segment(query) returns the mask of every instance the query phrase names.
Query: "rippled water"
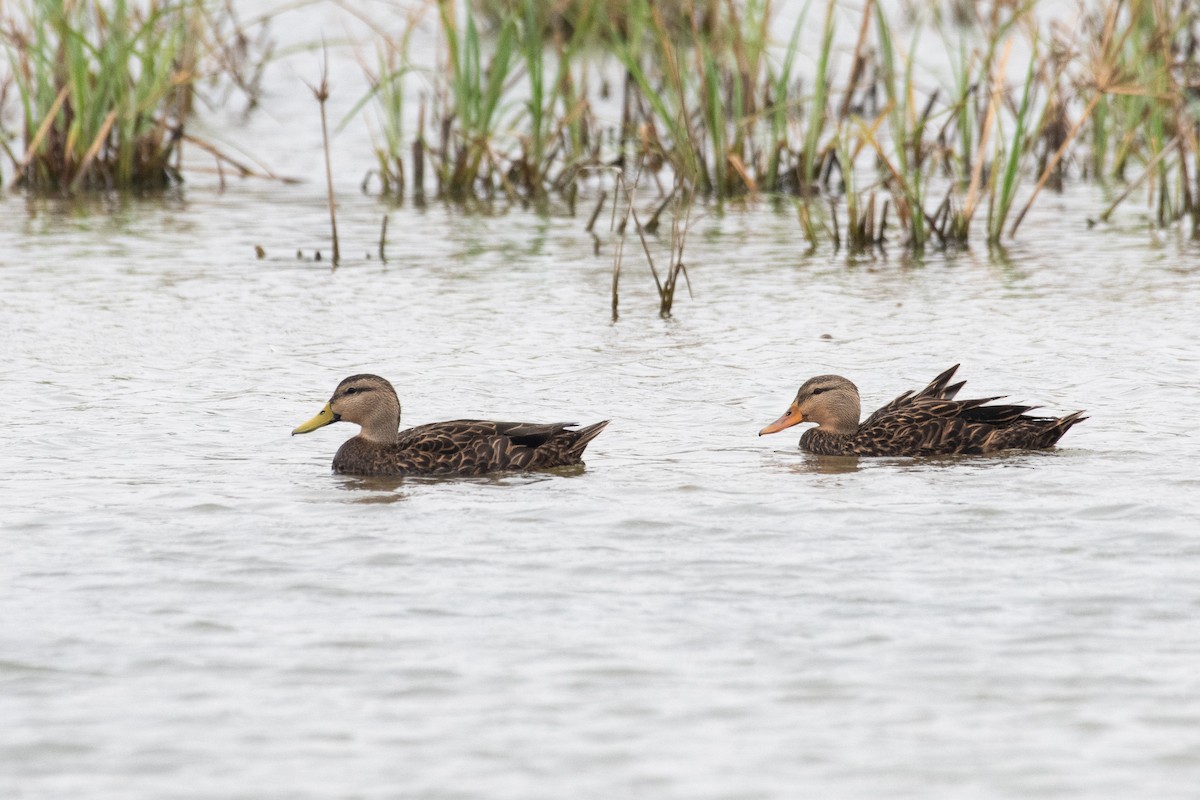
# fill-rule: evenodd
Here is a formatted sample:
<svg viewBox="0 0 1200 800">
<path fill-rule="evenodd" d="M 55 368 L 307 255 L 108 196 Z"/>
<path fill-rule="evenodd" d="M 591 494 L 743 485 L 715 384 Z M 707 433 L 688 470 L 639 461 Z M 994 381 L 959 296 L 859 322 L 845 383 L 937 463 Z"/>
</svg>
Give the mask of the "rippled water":
<svg viewBox="0 0 1200 800">
<path fill-rule="evenodd" d="M 9 418 L 0 431 L 0 796 L 7 798 L 255 797 L 587 798 L 994 797 L 1191 797 L 1200 783 L 1200 482 L 1195 421 L 1200 415 L 1200 248 L 1146 231 L 1134 214 L 1108 229 L 1086 230 L 1091 190 L 1044 199 L 1005 258 L 974 253 L 854 260 L 824 249 L 808 255 L 793 215 L 761 207 L 708 212 L 688 243 L 695 294 L 663 321 L 645 267 L 627 258 L 618 322 L 609 315 L 611 241 L 597 258 L 579 217 L 387 207 L 352 191 L 358 177 L 347 170 L 340 214 L 345 262 L 337 271 L 309 256 L 326 247 L 321 186 L 197 185 L 168 202 L 126 200 L 101 209 L 0 197 L 0 378 Z M 872 408 L 961 360 L 970 391 L 1091 413 L 1053 452 L 970 459 L 827 461 L 798 453 L 795 432 L 757 439 L 808 376 L 833 370 L 854 379 Z M 329 475 L 329 463 L 348 425 L 291 439 L 290 429 L 316 412 L 342 376 L 373 370 L 397 384 L 408 425 L 460 416 L 614 422 L 589 449 L 585 469 L 462 480 L 367 480 Z M 371 257 L 383 213 L 391 213 L 387 264 Z"/>
</svg>

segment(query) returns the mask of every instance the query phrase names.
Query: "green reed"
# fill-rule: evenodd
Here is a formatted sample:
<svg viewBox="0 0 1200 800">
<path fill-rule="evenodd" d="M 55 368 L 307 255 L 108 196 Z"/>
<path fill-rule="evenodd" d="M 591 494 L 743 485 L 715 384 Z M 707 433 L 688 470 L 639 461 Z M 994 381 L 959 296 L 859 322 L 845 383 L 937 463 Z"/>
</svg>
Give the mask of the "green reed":
<svg viewBox="0 0 1200 800">
<path fill-rule="evenodd" d="M 660 11 L 648 0 L 631 0 L 624 22 L 626 28 L 622 36 L 613 40 L 613 52 L 627 72 L 627 82 L 645 103 L 650 113 L 640 119 L 646 132 L 642 146 L 643 153 L 653 159 L 661 158 L 670 163 L 674 171 L 707 193 L 712 185 L 698 132 L 693 129 L 691 118 L 693 108 L 691 71 Z"/>
<path fill-rule="evenodd" d="M 159 188 L 178 180 L 170 161 L 187 115 L 187 95 L 196 67 L 185 45 L 201 14 L 200 2 L 178 3 L 153 2 L 133 8 L 123 0 L 117 0 L 108 7 L 85 0 L 31 0 L 8 19 L 4 39 L 19 96 L 24 146 L 21 162 L 15 166 L 20 184 L 30 189 L 64 191 L 86 188 Z"/>
<path fill-rule="evenodd" d="M 1200 12 L 1186 3 L 1178 9 L 1167 9 L 1161 3 L 1141 2 L 1129 4 L 1128 19 L 1130 31 L 1125 47 L 1119 51 L 1120 61 L 1110 68 L 1129 77 L 1138 89 L 1137 94 L 1121 94 L 1119 101 L 1134 107 L 1125 113 L 1136 113 L 1142 121 L 1140 126 L 1130 126 L 1131 131 L 1140 130 L 1140 136 L 1124 136 L 1121 141 L 1132 140 L 1131 148 L 1147 182 L 1156 224 L 1165 227 L 1191 212 L 1195 220 L 1196 198 L 1189 172 L 1195 164 L 1197 116 L 1186 73 L 1179 70 L 1176 65 L 1189 64 L 1189 53 L 1197 49 L 1193 27 L 1200 18 Z"/>
<path fill-rule="evenodd" d="M 834 22 L 835 0 L 829 0 L 823 31 L 822 45 L 818 53 L 813 93 L 809 108 L 801 158 L 801 179 L 807 183 L 815 183 L 817 179 L 818 159 L 818 150 L 820 139 L 826 125 L 830 55 L 832 50 L 832 43 L 836 28 Z M 795 48 L 795 38 L 791 46 Z"/>
<path fill-rule="evenodd" d="M 560 191 L 573 207 L 577 180 L 607 164 L 638 165 L 663 197 L 671 187 L 713 200 L 767 191 L 826 201 L 797 206 L 803 235 L 810 245 L 829 240 L 858 251 L 885 245 L 889 237 L 909 249 L 967 245 L 974 230 L 993 245 L 1012 235 L 1043 190 L 1057 190 L 1075 165 L 1086 165 L 1087 176 L 1143 184 L 1162 225 L 1190 213 L 1200 226 L 1200 177 L 1196 176 L 1196 125 L 1183 68 L 1198 49 L 1190 38 L 1200 11 L 1167 9 L 1161 0 L 1110 0 L 1089 15 L 1074 40 L 1048 39 L 1040 29 L 1033 0 L 981 8 L 962 4 L 955 13 L 959 35 L 948 83 L 921 72 L 918 45 L 931 34 L 925 8 L 897 40 L 896 5 L 872 0 L 863 3 L 850 67 L 833 49 L 844 5 L 828 0 L 803 84 L 798 69 L 808 3 L 781 42 L 771 38 L 773 13 L 770 0 L 690 0 L 668 5 L 646 0 L 572 0 L 550 6 L 530 0 L 479 0 L 465 7 L 439 0 L 436 13 L 446 44 L 446 75 L 433 101 L 434 113 L 409 135 L 400 127 L 381 136 L 391 175 L 403 175 L 404 137 L 441 144 L 430 149 L 442 196 L 459 199 L 502 193 L 523 202 Z M 620 67 L 621 119 L 603 130 L 596 116 L 596 84 L 605 86 L 603 63 Z M 377 101 L 398 119 L 404 94 L 379 91 Z M 381 76 L 423 68 L 401 60 L 379 64 Z M 1013 44 L 1033 55 L 1009 74 Z"/>
<path fill-rule="evenodd" d="M 782 187 L 781 174 L 786 165 L 786 155 L 788 150 L 790 111 L 792 107 L 790 100 L 790 86 L 793 76 L 795 58 L 799 49 L 799 40 L 809 6 L 806 2 L 797 18 L 778 70 L 771 70 L 768 75 L 768 85 L 772 102 L 769 107 L 771 126 L 771 139 L 769 143 L 769 157 L 762 186 L 769 191 L 779 191 Z"/>
<path fill-rule="evenodd" d="M 541 172 L 548 142 L 554 133 L 551 129 L 552 109 L 546 106 L 548 90 L 545 75 L 545 60 L 549 44 L 545 35 L 546 27 L 533 2 L 525 0 L 518 19 L 520 27 L 519 38 L 529 81 L 530 96 L 526 104 L 528 118 L 525 154 L 522 163 L 525 169 L 524 183 L 538 192 L 542 191 Z"/>
<path fill-rule="evenodd" d="M 988 242 L 991 246 L 1000 244 L 1004 228 L 1012 208 L 1022 169 L 1023 157 L 1026 153 L 1031 121 L 1032 95 L 1035 88 L 1034 73 L 1037 59 L 1036 54 L 1031 59 L 1026 73 L 1021 100 L 1013 119 L 1014 124 L 1011 137 L 1004 143 L 1002 133 L 997 134 L 997 146 L 987 221 Z"/>
<path fill-rule="evenodd" d="M 925 214 L 922 165 L 923 133 L 929 112 L 918 112 L 913 77 L 914 52 L 918 39 L 915 32 L 905 68 L 902 73 L 889 22 L 881 4 L 877 4 L 875 18 L 880 56 L 881 79 L 887 104 L 885 114 L 889 124 L 893 147 L 889 156 L 875 139 L 877 153 L 889 172 L 885 179 L 895 200 L 897 214 L 907 233 L 907 245 L 916 252 L 923 249 L 929 237 Z"/>
<path fill-rule="evenodd" d="M 19 119 L 19 148 L 4 146 L 13 162 L 17 185 L 30 191 L 68 193 L 80 190 L 160 189 L 179 183 L 178 159 L 181 142 L 191 142 L 240 174 L 261 174 L 186 132 L 199 82 L 220 90 L 244 92 L 250 107 L 254 105 L 265 59 L 270 53 L 270 41 L 249 38 L 229 6 L 206 0 L 18 0 L 0 7 L 0 42 L 11 70 Z M 236 48 L 226 42 L 232 36 L 245 46 Z"/>
<path fill-rule="evenodd" d="M 342 127 L 370 101 L 374 101 L 380 139 L 375 142 L 375 154 L 378 166 L 377 174 L 384 194 L 404 195 L 406 176 L 402 154 L 408 145 L 405 122 L 406 78 L 411 71 L 407 53 L 409 41 L 413 28 L 409 27 L 397 41 L 383 36 L 377 45 L 375 68 L 364 68 L 370 87 L 368 94 L 361 99 L 346 116 L 338 127 Z"/>
<path fill-rule="evenodd" d="M 558 21 L 548 25 L 546 7 L 535 0 L 512 0 L 496 31 L 485 38 L 472 10 L 467 7 L 460 21 L 460 12 L 450 0 L 440 0 L 438 8 L 450 76 L 435 93 L 435 112 L 431 121 L 440 147 L 435 150 L 439 193 L 456 200 L 502 192 L 511 198 L 540 198 L 553 188 L 568 189 L 583 166 L 588 166 L 592 127 L 588 100 L 580 90 L 573 70 L 577 58 L 602 20 L 600 0 L 582 0 L 576 5 L 568 36 Z M 397 157 L 402 157 L 403 147 L 389 143 Z"/>
<path fill-rule="evenodd" d="M 547 25 L 545 5 L 535 0 L 519 0 L 519 28 L 518 40 L 526 73 L 528 92 L 521 154 L 515 163 L 518 179 L 526 196 L 541 197 L 553 186 L 561 188 L 574 178 L 579 167 L 587 163 L 591 129 L 586 98 L 581 96 L 571 71 L 581 51 L 593 38 L 601 17 L 601 3 L 597 0 L 584 0 L 576 5 L 568 23 L 557 20 Z M 556 161 L 560 173 L 554 176 Z M 571 33 L 567 36 L 567 23 Z"/>
<path fill-rule="evenodd" d="M 452 198 L 463 199 L 474 195 L 477 185 L 490 194 L 504 174 L 497 163 L 491 145 L 498 126 L 505 86 L 517 62 L 517 23 L 512 19 L 507 19 L 498 34 L 490 56 L 486 61 L 478 29 L 472 14 L 467 13 L 465 25 L 459 24 L 453 2 L 441 0 L 439 10 L 451 74 L 446 95 L 449 105 L 443 107 L 441 121 L 442 132 L 439 173 L 440 188 Z"/>
</svg>

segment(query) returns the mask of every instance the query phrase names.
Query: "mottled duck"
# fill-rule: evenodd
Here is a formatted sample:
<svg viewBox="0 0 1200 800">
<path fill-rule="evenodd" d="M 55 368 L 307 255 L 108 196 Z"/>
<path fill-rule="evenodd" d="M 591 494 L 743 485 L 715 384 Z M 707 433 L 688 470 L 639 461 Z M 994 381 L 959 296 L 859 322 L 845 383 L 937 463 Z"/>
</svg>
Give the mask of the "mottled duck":
<svg viewBox="0 0 1200 800">
<path fill-rule="evenodd" d="M 799 441 L 800 448 L 812 454 L 842 456 L 915 456 L 992 453 L 1014 449 L 1038 450 L 1052 447 L 1073 425 L 1086 419 L 1081 411 L 1058 418 L 1027 415 L 1035 406 L 1011 405 L 986 405 L 1000 397 L 965 400 L 954 399 L 966 381 L 950 384 L 959 364 L 938 375 L 924 390 L 906 392 L 876 411 L 860 423 L 860 399 L 856 385 L 839 375 L 820 375 L 804 382 L 788 410 L 777 420 L 761 430 L 758 435 L 774 433 L 803 422 L 814 422 L 818 426 L 804 432 Z"/>
<path fill-rule="evenodd" d="M 444 475 L 477 475 L 498 471 L 523 471 L 578 464 L 587 445 L 607 426 L 608 420 L 574 430 L 576 423 L 545 424 L 475 420 L 456 420 L 427 424 L 399 431 L 401 408 L 396 392 L 388 381 L 376 375 L 358 374 L 342 380 L 329 401 L 317 415 L 293 430 L 293 435 L 307 433 L 340 420 L 361 425 L 360 433 L 341 445 L 331 465 L 335 473 L 369 476 Z"/>
</svg>

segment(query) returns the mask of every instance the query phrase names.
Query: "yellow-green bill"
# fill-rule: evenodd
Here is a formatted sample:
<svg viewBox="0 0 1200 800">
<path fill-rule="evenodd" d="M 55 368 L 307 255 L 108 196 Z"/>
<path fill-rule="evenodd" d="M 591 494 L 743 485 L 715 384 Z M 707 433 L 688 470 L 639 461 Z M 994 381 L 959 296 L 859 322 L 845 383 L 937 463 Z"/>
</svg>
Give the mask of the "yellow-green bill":
<svg viewBox="0 0 1200 800">
<path fill-rule="evenodd" d="M 337 421 L 337 417 L 333 413 L 330 403 L 326 403 L 322 410 L 315 416 L 302 424 L 293 430 L 292 435 L 307 433 Z"/>
</svg>

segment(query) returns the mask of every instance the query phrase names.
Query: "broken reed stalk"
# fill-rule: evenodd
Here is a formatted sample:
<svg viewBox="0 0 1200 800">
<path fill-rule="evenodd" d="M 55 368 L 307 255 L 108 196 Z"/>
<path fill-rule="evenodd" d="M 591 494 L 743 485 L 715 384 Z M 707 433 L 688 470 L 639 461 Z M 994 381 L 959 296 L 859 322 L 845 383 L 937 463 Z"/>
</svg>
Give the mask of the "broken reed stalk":
<svg viewBox="0 0 1200 800">
<path fill-rule="evenodd" d="M 28 170 L 35 153 L 41 145 L 68 96 L 71 87 L 64 85 L 49 108 L 35 134 L 29 142 L 21 162 L 16 169 L 17 174 L 24 174 Z"/>
<path fill-rule="evenodd" d="M 413 189 L 414 197 L 419 200 L 423 198 L 424 192 L 424 167 L 425 145 L 423 136 L 425 125 L 425 97 L 422 95 L 418 111 L 418 133 L 413 142 L 412 147 L 413 173 Z"/>
<path fill-rule="evenodd" d="M 659 220 L 662 213 L 675 198 L 680 186 L 677 184 L 663 201 L 658 206 L 645 226 L 646 231 L 652 234 L 658 231 L 659 224 Z"/>
<path fill-rule="evenodd" d="M 78 168 L 76 176 L 69 185 L 68 192 L 73 193 L 77 191 L 89 174 L 89 168 L 99 153 L 115 123 L 117 118 L 117 111 L 113 110 L 105 117 L 92 143 L 84 154 Z"/>
<path fill-rule="evenodd" d="M 639 179 L 635 179 L 632 188 L 625 182 L 623 175 L 618 172 L 615 180 L 617 191 L 613 205 L 613 214 L 610 224 L 610 234 L 615 228 L 616 214 L 618 204 L 617 200 L 623 192 L 626 198 L 626 205 L 619 231 L 620 235 L 614 248 L 614 253 L 611 295 L 611 310 L 613 323 L 617 321 L 619 317 L 618 309 L 619 303 L 619 283 L 625 236 L 628 222 L 633 213 L 637 185 Z M 640 169 L 637 177 L 640 178 Z"/>
<path fill-rule="evenodd" d="M 387 238 L 387 233 L 389 221 L 389 215 L 385 213 L 382 219 L 378 252 L 381 262 L 387 263 L 386 255 L 385 251 Z"/>
<path fill-rule="evenodd" d="M 207 141 L 199 139 L 189 134 L 184 133 L 180 135 L 181 140 L 197 147 L 210 154 L 216 162 L 219 171 L 224 164 L 233 167 L 241 177 L 252 177 L 280 182 L 286 184 L 297 184 L 302 182 L 297 178 L 276 175 L 263 165 L 259 164 L 257 169 L 234 158 Z"/>
<path fill-rule="evenodd" d="M 1127 184 L 1123 190 L 1097 218 L 1099 222 L 1107 222 L 1111 215 L 1120 204 L 1125 201 L 1134 190 L 1145 182 L 1155 168 L 1165 156 L 1179 148 L 1181 139 L 1177 136 L 1170 141 L 1145 167 L 1142 173 L 1135 179 Z"/>
<path fill-rule="evenodd" d="M 656 267 L 647 237 L 647 227 L 642 225 L 636 210 L 635 195 L 638 179 L 630 187 L 619 173 L 616 179 L 617 186 L 624 191 L 627 201 L 621 225 L 617 230 L 619 235 L 614 252 L 612 295 L 612 316 L 614 323 L 618 318 L 618 291 L 623 252 L 629 221 L 634 224 L 658 293 L 660 317 L 670 317 L 679 277 L 683 276 L 691 296 L 692 289 L 683 256 L 686 239 L 691 223 L 692 198 L 678 183 L 671 193 L 671 197 L 675 198 L 676 212 L 673 217 L 670 253 L 666 274 L 661 276 Z M 679 213 L 679 203 L 685 205 L 683 214 Z M 616 205 L 614 201 L 614 223 Z M 639 169 L 638 180 L 641 174 Z"/>
<path fill-rule="evenodd" d="M 853 96 L 867 64 L 867 60 L 864 54 L 867 36 L 869 30 L 874 0 L 867 0 L 864 6 L 858 37 L 854 52 L 851 72 L 838 115 L 838 120 L 842 121 L 849 117 Z"/>
<path fill-rule="evenodd" d="M 799 200 L 796 205 L 797 214 L 802 233 L 809 244 L 810 252 L 817 249 L 819 242 L 816 230 L 811 217 L 811 212 L 808 200 Z"/>
<path fill-rule="evenodd" d="M 322 66 L 320 83 L 317 87 L 309 86 L 319 104 L 322 130 L 327 183 L 328 203 L 331 223 L 332 241 L 332 264 L 336 269 L 340 260 L 340 254 L 336 218 L 335 198 L 332 178 L 331 157 L 327 124 L 326 103 L 330 95 L 328 80 L 328 61 L 326 49 Z"/>
<path fill-rule="evenodd" d="M 602 210 L 607 198 L 607 191 L 602 189 L 599 194 L 596 205 L 591 215 L 585 228 L 585 232 L 592 233 L 596 221 Z"/>
<path fill-rule="evenodd" d="M 673 216 L 669 258 L 665 276 L 661 278 L 655 266 L 653 257 L 646 237 L 647 229 L 641 225 L 635 210 L 631 212 L 660 300 L 660 317 L 670 317 L 679 276 L 683 276 L 687 284 L 690 296 L 692 290 L 683 257 L 687 234 L 690 229 L 690 219 L 692 204 L 690 198 L 680 197 L 676 202 L 676 212 Z M 671 193 L 672 199 L 682 194 L 678 184 Z M 679 213 L 679 204 L 684 204 L 684 214 Z"/>
<path fill-rule="evenodd" d="M 675 214 L 672 221 L 671 261 L 667 278 L 660 304 L 660 316 L 670 317 L 679 276 L 682 275 L 688 288 L 689 297 L 693 297 L 690 279 L 683 258 L 686 241 L 691 225 L 691 212 L 693 204 L 690 198 L 683 197 L 678 201 L 684 204 L 685 209 L 682 221 L 680 213 Z"/>
</svg>

